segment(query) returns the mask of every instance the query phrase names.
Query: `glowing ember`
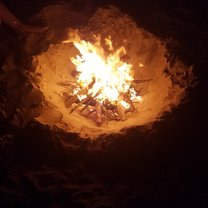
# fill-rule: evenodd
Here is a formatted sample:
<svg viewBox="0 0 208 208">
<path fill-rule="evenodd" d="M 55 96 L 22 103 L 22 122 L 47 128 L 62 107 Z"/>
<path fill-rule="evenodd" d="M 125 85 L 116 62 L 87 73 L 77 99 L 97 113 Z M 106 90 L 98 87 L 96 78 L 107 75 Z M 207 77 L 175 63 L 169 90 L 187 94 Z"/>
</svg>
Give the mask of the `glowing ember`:
<svg viewBox="0 0 208 208">
<path fill-rule="evenodd" d="M 77 96 L 80 102 L 84 100 L 83 104 L 85 105 L 84 108 L 89 107 L 86 104 L 87 102 L 89 106 L 94 100 L 95 110 L 98 117 L 102 117 L 102 114 L 106 114 L 106 109 L 112 111 L 111 114 L 113 114 L 116 119 L 121 120 L 126 120 L 125 113 L 135 108 L 132 103 L 141 101 L 141 96 L 139 96 L 133 87 L 133 72 L 132 65 L 128 63 L 123 61 L 122 58 L 126 55 L 126 51 L 124 47 L 114 50 L 112 41 L 111 37 L 105 38 L 105 42 L 104 47 L 102 47 L 101 40 L 101 36 L 95 36 L 95 44 L 82 40 L 76 35 L 76 40 L 73 41 L 74 46 L 79 50 L 80 54 L 75 57 L 71 58 L 72 63 L 76 66 L 77 75 L 75 76 L 77 85 L 73 90 L 72 96 Z M 100 125 L 103 122 L 95 122 Z M 98 110 L 99 107 L 102 110 Z"/>
</svg>

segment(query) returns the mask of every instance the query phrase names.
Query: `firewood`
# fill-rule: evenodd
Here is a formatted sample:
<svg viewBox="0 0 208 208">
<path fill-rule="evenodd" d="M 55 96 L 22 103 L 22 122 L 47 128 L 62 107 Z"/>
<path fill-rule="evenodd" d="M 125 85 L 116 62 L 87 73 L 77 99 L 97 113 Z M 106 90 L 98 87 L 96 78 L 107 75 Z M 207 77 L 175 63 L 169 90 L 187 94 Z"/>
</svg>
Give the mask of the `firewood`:
<svg viewBox="0 0 208 208">
<path fill-rule="evenodd" d="M 72 87 L 74 88 L 79 85 L 74 81 L 69 81 L 68 80 L 64 81 L 58 82 L 58 85 L 66 87 Z"/>
<path fill-rule="evenodd" d="M 124 121 L 127 119 L 126 114 L 128 111 L 132 112 L 136 109 L 133 102 L 130 97 L 130 93 L 129 92 L 121 94 L 119 97 L 117 104 L 113 104 L 109 101 L 107 100 L 101 104 L 101 103 L 96 100 L 96 97 L 100 94 L 99 90 L 93 97 L 92 93 L 88 95 L 89 89 L 93 87 L 95 80 L 93 80 L 89 85 L 85 87 L 78 91 L 78 93 L 69 97 L 65 102 L 66 107 L 70 108 L 73 104 L 77 104 L 70 110 L 70 114 L 76 110 L 80 107 L 81 107 L 79 111 L 80 115 L 85 116 L 86 118 L 94 120 L 94 121 L 97 126 L 101 126 L 103 122 L 104 118 L 111 120 Z M 132 84 L 134 85 L 146 82 L 151 80 L 152 79 L 148 79 L 146 80 L 134 80 Z M 65 86 L 69 85 L 72 89 L 77 87 L 73 81 L 72 83 L 68 82 Z M 127 108 L 122 105 L 123 101 L 129 104 L 129 107 Z M 83 96 L 81 95 L 86 95 L 88 96 L 83 99 L 81 100 L 80 96 Z M 69 96 L 66 93 L 65 97 Z M 62 84 L 65 85 L 65 83 Z"/>
<path fill-rule="evenodd" d="M 78 103 L 75 107 L 71 109 L 70 114 L 83 104 L 86 102 L 91 98 L 91 94 L 89 95 Z"/>
<path fill-rule="evenodd" d="M 82 95 L 87 93 L 87 89 L 85 88 L 81 89 L 78 93 L 78 94 L 77 96 L 77 94 L 76 94 L 72 96 L 68 99 L 65 101 L 65 104 L 67 108 L 71 107 L 72 104 L 75 103 L 79 102 L 79 100 L 78 96 L 79 95 Z"/>
<path fill-rule="evenodd" d="M 102 105 L 102 110 L 106 117 L 111 120 L 119 120 L 118 115 L 113 112 L 112 110 L 108 110 L 103 106 Z"/>
<path fill-rule="evenodd" d="M 100 93 L 98 92 L 92 97 L 90 98 L 92 99 L 89 99 L 83 109 L 82 108 L 80 112 L 84 111 L 95 99 L 98 95 Z"/>
<path fill-rule="evenodd" d="M 81 114 L 85 109 L 87 109 L 90 104 L 93 100 L 93 98 L 92 98 L 88 100 L 85 105 L 80 111 Z"/>
<path fill-rule="evenodd" d="M 96 110 L 94 108 L 92 111 L 91 109 L 87 115 L 87 118 L 89 118 L 91 114 L 95 112 Z"/>
<path fill-rule="evenodd" d="M 118 101 L 117 107 L 118 113 L 118 117 L 120 120 L 125 121 L 127 119 L 125 114 L 125 110 L 126 110 L 124 106 L 120 103 Z"/>
<path fill-rule="evenodd" d="M 130 100 L 130 96 L 129 93 L 125 93 L 127 94 L 124 94 L 124 98 L 127 103 L 131 105 L 130 106 L 128 110 L 128 111 L 132 111 L 132 112 L 136 110 L 136 109 L 131 99 Z"/>
<path fill-rule="evenodd" d="M 73 103 L 75 103 L 79 100 L 77 95 L 76 94 L 74 95 L 70 97 L 68 97 L 70 98 L 65 101 L 65 105 L 68 109 Z"/>
<path fill-rule="evenodd" d="M 102 108 L 101 103 L 97 102 L 96 103 L 96 107 L 95 105 L 96 111 L 96 117 L 95 122 L 97 126 L 101 126 L 102 122 Z"/>
</svg>

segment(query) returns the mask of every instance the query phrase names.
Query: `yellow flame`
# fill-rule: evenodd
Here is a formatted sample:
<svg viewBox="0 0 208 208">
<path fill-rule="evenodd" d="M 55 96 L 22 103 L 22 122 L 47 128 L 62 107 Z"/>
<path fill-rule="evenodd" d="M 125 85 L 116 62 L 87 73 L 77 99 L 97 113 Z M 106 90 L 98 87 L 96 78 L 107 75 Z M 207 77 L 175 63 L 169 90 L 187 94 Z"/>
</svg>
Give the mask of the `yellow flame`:
<svg viewBox="0 0 208 208">
<path fill-rule="evenodd" d="M 129 105 L 126 101 L 119 99 L 119 96 L 128 93 L 131 100 L 141 100 L 141 97 L 139 96 L 131 85 L 133 80 L 132 65 L 128 63 L 122 61 L 122 56 L 126 55 L 126 51 L 124 47 L 121 47 L 114 52 L 113 51 L 113 45 L 110 37 L 105 39 L 105 43 L 111 53 L 107 53 L 104 49 L 101 44 L 101 36 L 95 36 L 96 40 L 94 44 L 86 41 L 79 38 L 75 41 L 73 41 L 74 46 L 79 50 L 80 54 L 75 57 L 71 58 L 72 62 L 76 67 L 78 74 L 76 78 L 80 89 L 76 89 L 73 94 L 77 94 L 82 88 L 88 88 L 88 95 L 90 94 L 95 97 L 95 100 L 101 103 L 107 101 L 113 104 L 117 104 L 119 103 L 126 108 L 129 108 Z M 79 95 L 80 99 L 84 96 Z"/>
</svg>

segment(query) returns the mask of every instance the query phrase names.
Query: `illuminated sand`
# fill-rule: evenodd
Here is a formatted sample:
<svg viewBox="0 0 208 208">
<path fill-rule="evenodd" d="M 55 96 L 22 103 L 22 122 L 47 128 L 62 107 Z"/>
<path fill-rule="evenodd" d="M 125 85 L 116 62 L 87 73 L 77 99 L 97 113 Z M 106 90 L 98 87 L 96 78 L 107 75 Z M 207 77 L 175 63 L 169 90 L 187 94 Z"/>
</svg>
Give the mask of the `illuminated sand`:
<svg viewBox="0 0 208 208">
<path fill-rule="evenodd" d="M 184 66 L 181 62 L 176 62 L 170 66 L 166 58 L 167 52 L 165 45 L 159 39 L 143 29 L 138 27 L 132 19 L 125 15 L 115 8 L 98 9 L 89 21 L 88 25 L 79 29 L 79 34 L 81 38 L 87 41 L 92 41 L 92 36 L 100 34 L 103 37 L 111 36 L 115 48 L 124 46 L 129 57 L 128 62 L 133 65 L 134 73 L 134 79 L 138 80 L 147 79 L 152 79 L 152 81 L 138 85 L 137 89 L 142 97 L 142 101 L 136 105 L 137 112 L 127 115 L 127 121 L 106 121 L 99 128 L 93 121 L 82 116 L 76 112 L 70 113 L 63 100 L 63 92 L 67 89 L 59 83 L 72 79 L 71 74 L 75 68 L 70 59 L 79 53 L 72 43 L 67 43 L 51 44 L 47 51 L 32 58 L 36 67 L 35 73 L 30 76 L 37 78 L 33 85 L 43 93 L 44 97 L 41 114 L 36 120 L 53 128 L 57 128 L 69 132 L 77 133 L 83 138 L 96 138 L 102 135 L 116 134 L 121 133 L 126 129 L 137 126 L 145 126 L 159 120 L 165 112 L 170 112 L 173 107 L 178 106 L 184 96 L 191 77 L 191 68 Z"/>
</svg>

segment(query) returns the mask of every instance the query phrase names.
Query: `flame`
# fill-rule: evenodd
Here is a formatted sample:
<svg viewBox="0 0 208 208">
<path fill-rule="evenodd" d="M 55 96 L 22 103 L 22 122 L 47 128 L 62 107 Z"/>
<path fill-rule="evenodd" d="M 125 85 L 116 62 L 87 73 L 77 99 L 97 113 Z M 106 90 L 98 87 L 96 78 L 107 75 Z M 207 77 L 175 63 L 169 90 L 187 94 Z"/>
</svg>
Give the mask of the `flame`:
<svg viewBox="0 0 208 208">
<path fill-rule="evenodd" d="M 136 100 L 140 102 L 141 98 L 132 86 L 133 77 L 133 73 L 132 64 L 122 61 L 122 57 L 126 55 L 126 51 L 123 46 L 114 51 L 113 45 L 111 37 L 105 38 L 105 44 L 106 50 L 102 47 L 101 42 L 101 36 L 95 36 L 95 43 L 88 42 L 79 38 L 78 37 L 76 41 L 72 41 L 74 45 L 79 51 L 80 54 L 75 57 L 71 58 L 72 63 L 76 66 L 77 74 L 76 79 L 79 87 L 74 90 L 74 94 L 77 94 L 79 99 L 80 100 L 85 99 L 86 95 L 78 95 L 80 90 L 87 87 L 87 95 L 90 95 L 98 102 L 101 104 L 108 102 L 115 105 L 121 104 L 124 108 L 128 109 L 131 105 L 123 98 L 122 98 L 124 94 L 127 94 L 131 101 Z"/>
</svg>

